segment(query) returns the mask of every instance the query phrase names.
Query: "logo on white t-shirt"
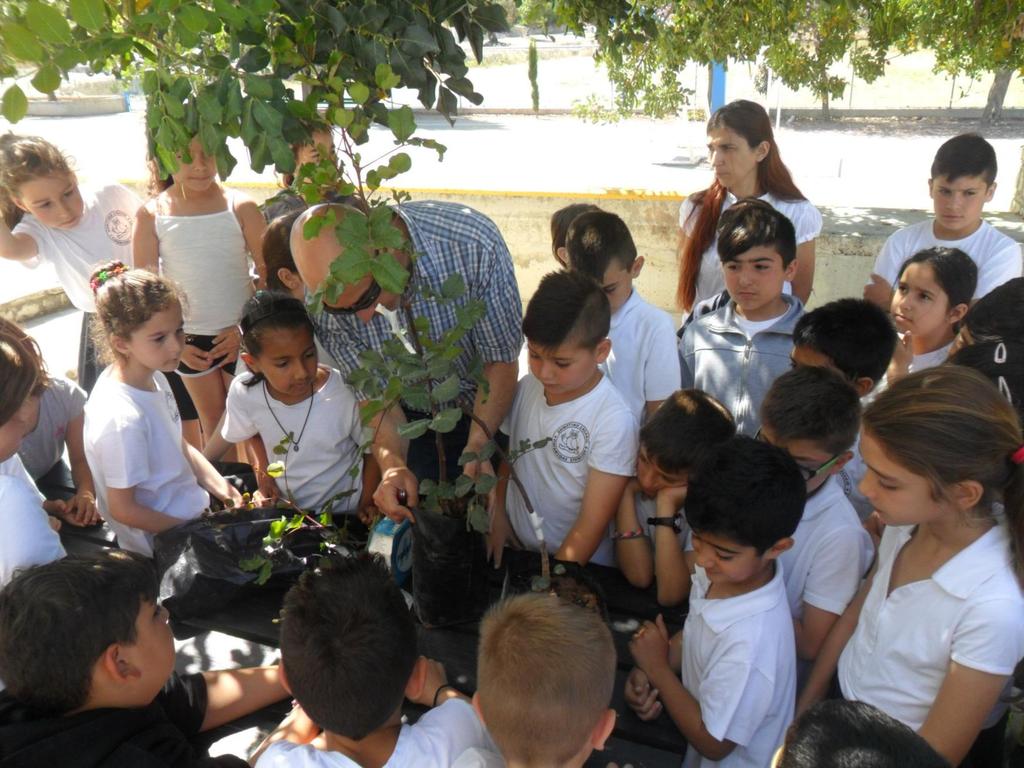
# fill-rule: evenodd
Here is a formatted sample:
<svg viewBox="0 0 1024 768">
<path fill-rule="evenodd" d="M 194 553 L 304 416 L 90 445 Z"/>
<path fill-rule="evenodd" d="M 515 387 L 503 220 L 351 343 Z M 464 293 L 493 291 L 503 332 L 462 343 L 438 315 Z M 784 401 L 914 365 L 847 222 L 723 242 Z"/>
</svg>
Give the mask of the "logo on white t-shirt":
<svg viewBox="0 0 1024 768">
<path fill-rule="evenodd" d="M 178 423 L 180 420 L 180 415 L 174 396 L 172 392 L 165 391 L 164 394 L 167 408 L 173 423 Z"/>
<path fill-rule="evenodd" d="M 562 425 L 555 432 L 553 436 L 553 445 L 554 451 L 560 460 L 567 463 L 578 463 L 585 458 L 589 450 L 590 437 L 588 429 L 581 423 L 573 421 Z"/>
<path fill-rule="evenodd" d="M 132 232 L 132 217 L 127 213 L 118 209 L 114 209 L 109 212 L 105 219 L 105 232 L 110 240 L 119 245 L 126 245 L 130 243 Z"/>
</svg>

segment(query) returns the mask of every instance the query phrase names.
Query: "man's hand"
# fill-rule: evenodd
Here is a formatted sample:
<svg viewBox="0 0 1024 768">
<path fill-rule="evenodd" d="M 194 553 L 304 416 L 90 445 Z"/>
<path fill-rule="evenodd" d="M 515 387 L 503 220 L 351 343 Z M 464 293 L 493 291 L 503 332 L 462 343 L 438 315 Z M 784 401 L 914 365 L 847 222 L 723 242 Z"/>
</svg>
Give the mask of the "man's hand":
<svg viewBox="0 0 1024 768">
<path fill-rule="evenodd" d="M 399 466 L 388 469 L 383 473 L 381 481 L 373 495 L 373 503 L 381 513 L 397 523 L 407 519 L 415 524 L 415 519 L 411 510 L 418 505 L 418 481 L 414 474 L 405 466 Z"/>
<path fill-rule="evenodd" d="M 914 356 L 912 341 L 912 332 L 906 331 L 899 337 L 895 346 L 893 356 L 887 370 L 887 379 L 890 384 L 907 375 Z"/>
<path fill-rule="evenodd" d="M 658 698 L 658 691 L 651 686 L 649 679 L 644 671 L 638 667 L 634 667 L 627 678 L 624 691 L 624 700 L 642 722 L 656 719 L 662 711 L 662 705 Z"/>
<path fill-rule="evenodd" d="M 507 514 L 503 500 L 491 504 L 491 512 L 490 527 L 486 539 L 486 555 L 488 559 L 493 560 L 495 569 L 500 568 L 504 549 L 506 543 L 515 542 L 516 538 Z"/>
<path fill-rule="evenodd" d="M 650 676 L 654 671 L 669 666 L 669 634 L 660 613 L 655 622 L 646 621 L 634 634 L 630 642 L 630 650 L 638 667 Z"/>
<path fill-rule="evenodd" d="M 892 287 L 887 280 L 878 274 L 872 273 L 870 277 L 870 282 L 865 285 L 863 292 L 863 298 L 889 312 L 892 296 Z"/>
<path fill-rule="evenodd" d="M 80 527 L 92 526 L 101 523 L 102 519 L 98 512 L 95 498 L 90 491 L 81 491 L 66 502 L 65 512 L 60 517 L 71 524 Z"/>
</svg>

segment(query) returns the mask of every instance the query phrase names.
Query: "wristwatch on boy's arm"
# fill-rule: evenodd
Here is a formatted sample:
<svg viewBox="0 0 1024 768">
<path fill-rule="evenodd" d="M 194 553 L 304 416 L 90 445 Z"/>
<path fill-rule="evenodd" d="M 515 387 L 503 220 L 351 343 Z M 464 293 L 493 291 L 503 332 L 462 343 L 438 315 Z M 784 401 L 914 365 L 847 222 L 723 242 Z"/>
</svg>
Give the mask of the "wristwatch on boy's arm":
<svg viewBox="0 0 1024 768">
<path fill-rule="evenodd" d="M 681 532 L 680 513 L 676 513 L 670 517 L 649 517 L 645 520 L 649 526 L 655 527 L 659 526 L 672 528 L 674 532 L 678 533 Z"/>
</svg>

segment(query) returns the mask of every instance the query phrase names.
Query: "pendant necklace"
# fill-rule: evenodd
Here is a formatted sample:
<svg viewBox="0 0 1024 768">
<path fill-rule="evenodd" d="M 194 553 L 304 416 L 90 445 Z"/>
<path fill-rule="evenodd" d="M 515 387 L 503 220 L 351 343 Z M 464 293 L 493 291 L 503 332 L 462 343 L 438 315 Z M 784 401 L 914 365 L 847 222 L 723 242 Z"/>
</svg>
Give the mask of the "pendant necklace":
<svg viewBox="0 0 1024 768">
<path fill-rule="evenodd" d="M 300 444 L 309 420 L 315 395 L 312 390 L 315 386 L 315 382 L 311 386 L 311 394 L 308 409 L 299 434 L 296 439 L 293 433 L 286 430 L 277 417 L 269 401 L 266 381 L 264 380 L 263 394 L 268 409 L 272 417 L 284 436 L 289 438 L 290 442 L 290 447 L 294 447 L 295 453 L 299 452 Z"/>
</svg>

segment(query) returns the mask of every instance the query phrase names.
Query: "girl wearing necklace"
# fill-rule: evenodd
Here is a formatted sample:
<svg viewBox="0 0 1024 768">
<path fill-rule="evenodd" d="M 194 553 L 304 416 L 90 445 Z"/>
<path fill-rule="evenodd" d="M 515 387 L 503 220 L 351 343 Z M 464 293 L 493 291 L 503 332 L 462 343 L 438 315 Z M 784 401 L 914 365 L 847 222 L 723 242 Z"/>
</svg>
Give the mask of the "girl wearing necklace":
<svg viewBox="0 0 1024 768">
<path fill-rule="evenodd" d="M 356 512 L 369 504 L 374 483 L 363 483 L 364 464 L 360 449 L 362 430 L 357 399 L 338 371 L 319 364 L 312 323 L 301 301 L 283 292 L 260 291 L 245 304 L 240 322 L 242 358 L 251 373 L 236 377 L 228 391 L 226 413 L 221 432 L 213 436 L 204 452 L 208 458 L 220 457 L 234 444 L 252 439 L 258 459 L 256 469 L 261 494 L 268 499 L 284 496 L 303 509 L 316 511 L 333 499 L 332 512 Z M 286 452 L 273 454 L 272 460 L 280 460 L 286 468 L 276 482 L 266 474 L 267 450 L 279 445 Z"/>
</svg>

